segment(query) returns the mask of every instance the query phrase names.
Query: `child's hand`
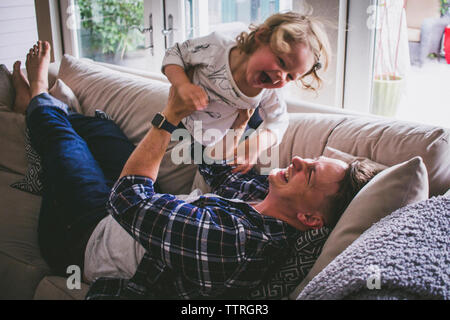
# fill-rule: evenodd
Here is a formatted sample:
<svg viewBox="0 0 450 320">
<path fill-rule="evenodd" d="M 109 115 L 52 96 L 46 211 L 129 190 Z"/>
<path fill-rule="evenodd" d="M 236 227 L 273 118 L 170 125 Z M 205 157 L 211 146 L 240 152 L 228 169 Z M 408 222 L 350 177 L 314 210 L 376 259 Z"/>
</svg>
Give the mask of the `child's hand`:
<svg viewBox="0 0 450 320">
<path fill-rule="evenodd" d="M 231 128 L 234 129 L 245 128 L 248 122 L 252 116 L 256 109 L 239 109 L 238 112 L 238 116 L 234 122 Z"/>
<path fill-rule="evenodd" d="M 234 173 L 240 172 L 244 174 L 251 170 L 253 166 L 257 163 L 258 155 L 256 148 L 251 148 L 250 143 L 251 139 L 247 139 L 244 143 L 242 143 L 235 149 L 235 153 L 234 160 L 229 163 L 230 164 L 236 166 L 232 171 Z"/>
<path fill-rule="evenodd" d="M 195 85 L 191 83 L 185 83 L 178 87 L 177 91 L 181 99 L 185 105 L 194 106 L 196 110 L 201 110 L 205 108 L 208 104 L 208 97 L 204 89 L 199 86 Z"/>
</svg>

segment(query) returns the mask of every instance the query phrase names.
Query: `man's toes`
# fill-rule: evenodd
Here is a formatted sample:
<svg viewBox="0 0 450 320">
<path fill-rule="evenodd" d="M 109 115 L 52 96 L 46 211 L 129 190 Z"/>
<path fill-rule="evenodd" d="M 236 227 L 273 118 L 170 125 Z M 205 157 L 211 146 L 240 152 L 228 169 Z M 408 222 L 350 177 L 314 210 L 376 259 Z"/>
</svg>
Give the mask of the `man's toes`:
<svg viewBox="0 0 450 320">
<path fill-rule="evenodd" d="M 51 47 L 49 42 L 48 41 L 44 41 L 42 45 L 42 49 L 44 54 L 45 54 L 50 51 Z"/>
<path fill-rule="evenodd" d="M 16 61 L 13 66 L 13 71 L 18 72 L 20 72 L 21 62 L 22 61 Z"/>
<path fill-rule="evenodd" d="M 39 40 L 37 43 L 36 47 L 37 49 L 37 54 L 40 55 L 43 53 L 43 46 L 42 41 Z"/>
</svg>

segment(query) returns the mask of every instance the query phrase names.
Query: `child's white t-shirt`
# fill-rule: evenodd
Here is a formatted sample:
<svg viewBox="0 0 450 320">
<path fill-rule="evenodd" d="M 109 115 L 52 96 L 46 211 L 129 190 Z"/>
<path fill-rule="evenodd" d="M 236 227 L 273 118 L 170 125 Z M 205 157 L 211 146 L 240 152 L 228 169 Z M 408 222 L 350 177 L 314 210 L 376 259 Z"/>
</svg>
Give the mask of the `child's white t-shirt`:
<svg viewBox="0 0 450 320">
<path fill-rule="evenodd" d="M 162 65 L 162 71 L 166 65 L 175 64 L 185 69 L 194 68 L 192 83 L 201 86 L 208 95 L 209 103 L 206 109 L 194 113 L 182 120 L 185 127 L 198 142 L 204 145 L 212 145 L 221 140 L 233 124 L 238 114 L 238 109 L 252 109 L 260 106 L 260 116 L 264 121 L 258 129 L 269 129 L 277 135 L 277 144 L 280 143 L 289 123 L 289 118 L 286 105 L 282 96 L 281 89 L 263 89 L 256 97 L 249 97 L 242 93 L 233 79 L 229 62 L 229 52 L 236 45 L 236 41 L 225 37 L 217 33 L 212 33 L 206 36 L 188 40 L 182 43 L 178 43 L 167 50 Z M 205 132 L 209 129 L 216 129 L 213 131 L 209 130 L 210 140 L 205 140 Z M 198 122 L 194 125 L 194 120 Z"/>
</svg>

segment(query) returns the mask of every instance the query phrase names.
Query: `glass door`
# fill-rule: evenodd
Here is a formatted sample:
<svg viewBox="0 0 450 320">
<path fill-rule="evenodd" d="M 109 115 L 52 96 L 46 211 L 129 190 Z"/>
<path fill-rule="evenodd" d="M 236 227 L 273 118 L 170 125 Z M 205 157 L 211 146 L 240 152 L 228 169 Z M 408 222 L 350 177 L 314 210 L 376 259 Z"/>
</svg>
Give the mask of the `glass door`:
<svg viewBox="0 0 450 320">
<path fill-rule="evenodd" d="M 301 12 L 311 7 L 315 14 L 337 22 L 341 18 L 340 11 L 345 12 L 344 0 L 191 0 L 60 0 L 61 15 L 63 23 L 64 51 L 76 57 L 93 59 L 93 60 L 161 74 L 160 69 L 166 49 L 176 43 L 187 39 L 206 35 L 215 31 L 234 37 L 244 30 L 248 30 L 248 25 L 262 23 L 266 18 L 274 13 L 291 10 Z M 337 51 L 337 59 L 327 72 L 327 85 L 316 95 L 309 94 L 294 84 L 289 84 L 286 88 L 286 98 L 299 101 L 307 101 L 341 107 L 343 75 L 337 67 L 343 56 L 340 52 L 344 51 L 338 43 L 343 36 L 329 29 L 333 49 Z"/>
<path fill-rule="evenodd" d="M 167 30 L 174 28 L 168 24 L 173 22 L 173 15 L 166 19 L 165 12 L 166 0 L 111 0 L 107 1 L 99 0 L 62 0 L 61 5 L 61 14 L 63 18 L 63 32 L 65 47 L 65 52 L 80 58 L 88 58 L 101 62 L 139 69 L 145 71 L 159 72 L 163 55 L 168 44 L 167 39 L 172 42 L 174 34 Z"/>
<path fill-rule="evenodd" d="M 63 26 L 63 31 L 65 42 L 65 52 L 77 57 L 88 58 L 101 62 L 109 63 L 148 71 L 159 72 L 162 60 L 166 49 L 177 42 L 181 42 L 187 39 L 204 35 L 214 31 L 219 31 L 234 36 L 246 29 L 250 23 L 257 23 L 261 22 L 270 15 L 281 10 L 292 10 L 292 1 L 280 0 L 132 0 L 62 0 L 61 4 L 62 18 L 66 22 Z"/>
</svg>

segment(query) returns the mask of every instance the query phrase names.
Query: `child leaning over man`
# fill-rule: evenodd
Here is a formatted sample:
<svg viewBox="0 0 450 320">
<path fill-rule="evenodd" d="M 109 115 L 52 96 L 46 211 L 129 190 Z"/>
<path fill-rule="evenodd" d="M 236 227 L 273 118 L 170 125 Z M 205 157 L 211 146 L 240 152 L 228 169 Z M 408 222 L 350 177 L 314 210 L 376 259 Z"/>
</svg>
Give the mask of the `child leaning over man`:
<svg viewBox="0 0 450 320">
<path fill-rule="evenodd" d="M 262 25 L 250 26 L 250 33 L 242 32 L 235 40 L 226 38 L 216 33 L 178 43 L 168 49 L 163 61 L 162 70 L 185 103 L 196 106 L 199 110 L 182 120 L 183 125 L 199 143 L 211 147 L 222 140 L 223 158 L 227 159 L 237 154 L 235 171 L 247 172 L 255 164 L 258 157 L 262 152 L 280 143 L 288 126 L 289 118 L 286 105 L 279 90 L 291 81 L 300 80 L 304 88 L 315 90 L 322 82 L 316 71 L 323 65 L 326 69 L 329 59 L 329 42 L 323 26 L 315 17 L 291 12 L 275 14 L 266 19 Z M 263 121 L 256 132 L 243 142 L 239 143 L 247 122 L 257 107 Z M 216 129 L 215 139 L 205 139 L 204 132 L 209 129 Z M 201 121 L 201 132 L 193 132 L 200 127 L 194 125 L 194 121 Z M 257 146 L 257 150 L 250 152 L 250 145 Z M 308 76 L 312 77 L 312 81 L 307 81 Z M 186 75 L 192 72 L 191 76 Z"/>
</svg>

